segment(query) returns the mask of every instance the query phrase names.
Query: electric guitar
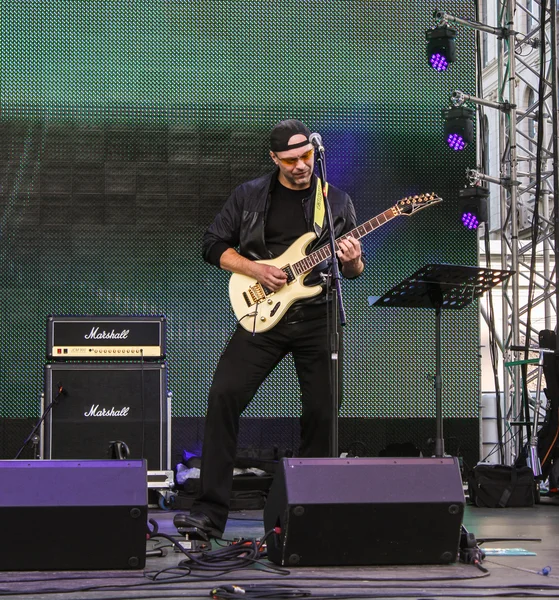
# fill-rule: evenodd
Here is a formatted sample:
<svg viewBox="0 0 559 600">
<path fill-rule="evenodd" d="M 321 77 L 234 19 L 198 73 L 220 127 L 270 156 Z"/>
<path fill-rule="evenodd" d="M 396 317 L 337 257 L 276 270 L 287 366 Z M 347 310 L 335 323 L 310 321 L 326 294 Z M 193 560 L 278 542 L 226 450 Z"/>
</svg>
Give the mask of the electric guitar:
<svg viewBox="0 0 559 600">
<path fill-rule="evenodd" d="M 318 295 L 322 289 L 321 285 L 305 286 L 304 279 L 313 268 L 331 256 L 330 247 L 325 245 L 307 255 L 305 251 L 308 246 L 316 237 L 315 232 L 309 232 L 299 237 L 284 253 L 273 259 L 257 261 L 264 264 L 275 266 L 287 274 L 287 283 L 275 293 L 251 277 L 236 273 L 231 276 L 229 284 L 230 301 L 234 312 L 240 324 L 249 332 L 261 333 L 272 329 L 295 301 Z M 408 216 L 443 200 L 433 193 L 403 198 L 392 207 L 337 239 L 335 243 L 337 251 L 339 241 L 351 236 L 358 240 L 398 216 Z"/>
</svg>

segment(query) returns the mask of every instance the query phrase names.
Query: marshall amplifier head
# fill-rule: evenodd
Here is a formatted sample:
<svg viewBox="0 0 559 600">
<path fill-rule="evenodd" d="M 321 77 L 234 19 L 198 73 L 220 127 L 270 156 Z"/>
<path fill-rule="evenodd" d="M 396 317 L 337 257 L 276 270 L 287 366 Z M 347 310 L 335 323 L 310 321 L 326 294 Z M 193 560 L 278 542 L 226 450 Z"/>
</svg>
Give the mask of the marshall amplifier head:
<svg viewBox="0 0 559 600">
<path fill-rule="evenodd" d="M 107 459 L 111 458 L 146 459 L 149 470 L 167 470 L 170 464 L 170 403 L 167 393 L 166 363 L 139 363 L 129 364 L 119 363 L 95 364 L 81 363 L 53 363 L 45 367 L 45 404 L 52 407 L 45 419 L 42 439 L 44 440 L 43 457 L 49 459 Z"/>
<path fill-rule="evenodd" d="M 92 316 L 49 316 L 47 320 L 47 358 L 54 360 L 66 360 L 95 359 L 110 360 L 117 359 L 160 360 L 164 358 L 166 353 L 166 317 L 156 316 L 114 316 L 110 317 Z"/>
</svg>

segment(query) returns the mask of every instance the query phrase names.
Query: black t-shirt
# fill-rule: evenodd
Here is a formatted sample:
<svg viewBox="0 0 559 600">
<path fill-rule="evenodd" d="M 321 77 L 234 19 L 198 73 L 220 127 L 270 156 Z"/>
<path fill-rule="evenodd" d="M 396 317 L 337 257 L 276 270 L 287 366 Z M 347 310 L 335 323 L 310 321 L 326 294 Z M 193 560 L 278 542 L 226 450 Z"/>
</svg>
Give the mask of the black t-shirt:
<svg viewBox="0 0 559 600">
<path fill-rule="evenodd" d="M 267 215 L 265 227 L 265 244 L 274 257 L 278 256 L 284 252 L 295 240 L 308 231 L 303 205 L 303 200 L 310 195 L 310 188 L 299 190 L 293 190 L 286 187 L 277 181 L 271 193 L 271 203 Z"/>
</svg>

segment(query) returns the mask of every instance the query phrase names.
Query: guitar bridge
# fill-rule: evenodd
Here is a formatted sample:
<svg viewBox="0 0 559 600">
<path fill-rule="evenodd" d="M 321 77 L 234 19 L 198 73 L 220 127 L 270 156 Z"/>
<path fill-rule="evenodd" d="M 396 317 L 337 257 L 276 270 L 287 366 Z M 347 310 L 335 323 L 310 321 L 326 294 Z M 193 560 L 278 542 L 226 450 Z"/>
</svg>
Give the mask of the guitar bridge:
<svg viewBox="0 0 559 600">
<path fill-rule="evenodd" d="M 243 294 L 247 303 L 249 307 L 253 305 L 261 302 L 265 300 L 266 296 L 266 290 L 261 284 L 257 283 L 256 285 L 249 287 L 248 292 L 248 296 L 246 292 Z"/>
</svg>

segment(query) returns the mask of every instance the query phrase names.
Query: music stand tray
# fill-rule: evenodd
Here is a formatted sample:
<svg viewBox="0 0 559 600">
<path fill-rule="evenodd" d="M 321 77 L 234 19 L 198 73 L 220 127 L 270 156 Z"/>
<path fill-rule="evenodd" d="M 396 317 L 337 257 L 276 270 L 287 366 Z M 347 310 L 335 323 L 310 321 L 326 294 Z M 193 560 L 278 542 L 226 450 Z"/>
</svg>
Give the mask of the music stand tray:
<svg viewBox="0 0 559 600">
<path fill-rule="evenodd" d="M 442 420 L 441 333 L 441 310 L 448 309 L 458 310 L 464 308 L 488 290 L 509 278 L 515 272 L 470 266 L 447 264 L 427 264 L 406 279 L 396 285 L 382 296 L 370 296 L 368 300 L 370 306 L 389 307 L 435 308 L 436 370 L 434 379 L 436 399 L 436 419 L 437 435 L 435 441 L 435 457 L 444 457 L 444 445 Z"/>
</svg>

